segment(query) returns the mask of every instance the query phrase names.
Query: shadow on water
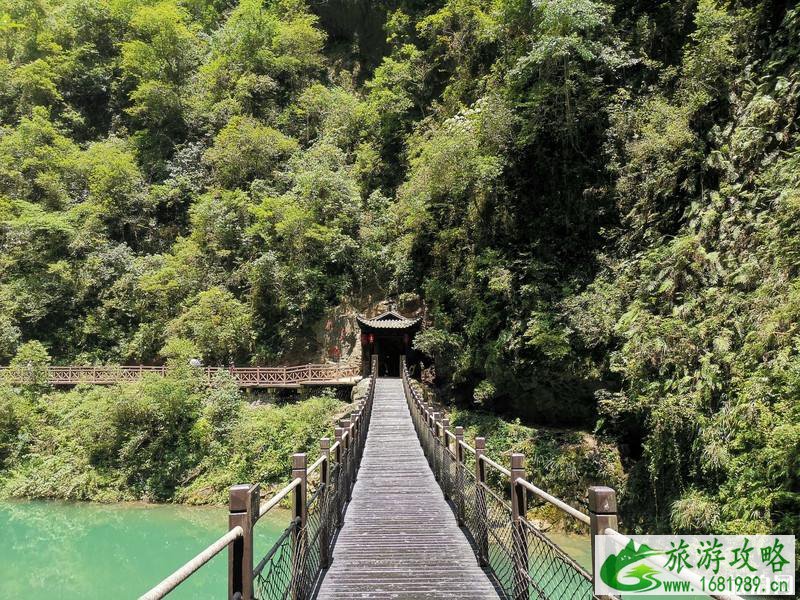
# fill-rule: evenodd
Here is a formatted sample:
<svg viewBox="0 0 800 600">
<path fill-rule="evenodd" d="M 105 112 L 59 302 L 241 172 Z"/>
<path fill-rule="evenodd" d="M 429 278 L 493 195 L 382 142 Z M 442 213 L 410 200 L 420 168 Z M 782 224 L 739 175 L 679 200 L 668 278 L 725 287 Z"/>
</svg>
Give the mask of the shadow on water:
<svg viewBox="0 0 800 600">
<path fill-rule="evenodd" d="M 0 598 L 23 597 L 33 599 L 64 600 L 102 598 L 134 598 L 165 577 L 227 531 L 227 512 L 224 508 L 194 507 L 171 505 L 73 503 L 45 501 L 0 502 Z M 217 598 L 225 596 L 227 587 L 227 557 L 224 551 L 175 591 L 169 598 Z M 289 518 L 286 511 L 268 514 L 256 527 L 256 556 L 264 554 L 282 532 Z"/>
</svg>

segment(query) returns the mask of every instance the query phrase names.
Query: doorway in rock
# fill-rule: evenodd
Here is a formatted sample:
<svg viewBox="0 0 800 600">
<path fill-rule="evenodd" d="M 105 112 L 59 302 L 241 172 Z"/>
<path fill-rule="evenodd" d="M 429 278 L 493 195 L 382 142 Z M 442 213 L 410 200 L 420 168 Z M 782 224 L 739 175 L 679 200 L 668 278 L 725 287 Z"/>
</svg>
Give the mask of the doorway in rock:
<svg viewBox="0 0 800 600">
<path fill-rule="evenodd" d="M 381 339 L 379 343 L 378 356 L 378 373 L 380 377 L 400 377 L 400 358 L 403 353 L 404 344 L 402 338 L 388 337 L 388 336 Z"/>
</svg>

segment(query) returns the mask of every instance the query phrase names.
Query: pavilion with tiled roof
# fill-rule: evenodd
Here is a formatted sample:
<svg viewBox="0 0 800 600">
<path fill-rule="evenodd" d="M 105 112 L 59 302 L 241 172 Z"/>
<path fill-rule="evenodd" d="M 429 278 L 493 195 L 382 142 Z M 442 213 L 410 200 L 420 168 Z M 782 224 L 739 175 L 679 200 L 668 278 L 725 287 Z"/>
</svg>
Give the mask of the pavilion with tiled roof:
<svg viewBox="0 0 800 600">
<path fill-rule="evenodd" d="M 400 357 L 405 356 L 408 364 L 413 364 L 413 357 L 414 351 L 412 347 L 413 336 L 419 331 L 421 324 L 421 318 L 408 318 L 393 310 L 391 310 L 370 318 L 360 315 L 356 317 L 361 333 L 362 357 L 362 372 L 365 377 L 370 374 L 372 356 L 378 356 L 378 375 L 383 376 L 400 376 Z"/>
</svg>

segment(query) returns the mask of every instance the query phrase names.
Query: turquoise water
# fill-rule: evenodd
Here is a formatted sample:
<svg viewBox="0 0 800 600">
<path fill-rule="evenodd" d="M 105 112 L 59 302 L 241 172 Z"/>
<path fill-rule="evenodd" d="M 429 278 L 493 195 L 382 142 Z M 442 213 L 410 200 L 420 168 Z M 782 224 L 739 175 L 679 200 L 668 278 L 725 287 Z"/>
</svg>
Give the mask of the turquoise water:
<svg viewBox="0 0 800 600">
<path fill-rule="evenodd" d="M 227 511 L 222 508 L 192 507 L 173 505 L 72 503 L 56 502 L 21 501 L 17 502 L 0 502 L 0 598 L 17 598 L 59 600 L 123 599 L 136 598 L 195 555 L 227 530 Z M 216 599 L 225 597 L 227 592 L 227 552 L 222 552 L 170 595 L 170 599 Z M 264 555 L 283 531 L 290 519 L 287 510 L 267 514 L 256 526 L 255 552 L 256 560 Z M 590 571 L 590 544 L 588 536 L 548 533 L 550 538 L 586 569 Z"/>
<path fill-rule="evenodd" d="M 227 511 L 222 508 L 192 507 L 168 505 L 75 503 L 27 501 L 23 502 L 0 502 L 0 598 L 16 598 L 60 600 L 113 598 L 117 599 L 136 598 L 227 531 Z M 200 599 L 225 597 L 227 592 L 227 553 L 224 551 L 170 595 L 171 599 Z M 255 555 L 260 558 L 281 534 L 289 519 L 287 511 L 269 514 L 256 525 Z"/>
<path fill-rule="evenodd" d="M 563 550 L 567 554 L 588 572 L 591 573 L 592 567 L 591 562 L 591 541 L 588 535 L 583 535 L 570 533 L 548 532 L 547 537 Z"/>
</svg>

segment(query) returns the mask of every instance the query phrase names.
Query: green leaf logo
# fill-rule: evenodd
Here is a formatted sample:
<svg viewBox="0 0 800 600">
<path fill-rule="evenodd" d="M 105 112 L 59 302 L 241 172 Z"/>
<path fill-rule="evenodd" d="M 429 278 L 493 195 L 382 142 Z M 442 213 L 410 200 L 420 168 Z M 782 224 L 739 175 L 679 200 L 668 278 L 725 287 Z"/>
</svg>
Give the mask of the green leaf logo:
<svg viewBox="0 0 800 600">
<path fill-rule="evenodd" d="M 657 588 L 662 584 L 656 576 L 660 571 L 646 564 L 636 564 L 650 556 L 664 554 L 661 550 L 654 550 L 643 544 L 637 550 L 632 540 L 617 554 L 612 554 L 607 557 L 600 570 L 600 576 L 604 583 L 620 591 L 633 592 L 647 592 Z M 619 581 L 624 576 L 626 582 Z M 636 581 L 632 583 L 627 583 L 632 579 Z"/>
</svg>

